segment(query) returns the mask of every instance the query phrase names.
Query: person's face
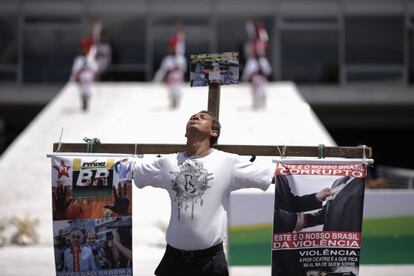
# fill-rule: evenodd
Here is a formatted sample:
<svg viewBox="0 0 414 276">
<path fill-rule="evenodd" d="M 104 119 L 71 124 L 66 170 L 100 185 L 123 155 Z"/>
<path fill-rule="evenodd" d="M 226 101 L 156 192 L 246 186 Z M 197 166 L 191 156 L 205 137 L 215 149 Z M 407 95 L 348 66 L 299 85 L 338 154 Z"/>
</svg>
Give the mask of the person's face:
<svg viewBox="0 0 414 276">
<path fill-rule="evenodd" d="M 200 112 L 191 116 L 187 124 L 186 129 L 186 137 L 189 132 L 190 131 L 194 130 L 198 130 L 199 132 L 208 133 L 212 136 L 216 136 L 218 135 L 217 131 L 216 131 L 212 129 L 213 120 L 212 116 L 207 113 Z"/>
<path fill-rule="evenodd" d="M 82 233 L 78 230 L 71 232 L 71 239 L 72 245 L 80 245 L 81 243 L 82 237 Z"/>
<path fill-rule="evenodd" d="M 86 241 L 89 244 L 94 244 L 96 241 L 96 237 L 94 233 L 90 232 L 87 234 Z"/>
</svg>

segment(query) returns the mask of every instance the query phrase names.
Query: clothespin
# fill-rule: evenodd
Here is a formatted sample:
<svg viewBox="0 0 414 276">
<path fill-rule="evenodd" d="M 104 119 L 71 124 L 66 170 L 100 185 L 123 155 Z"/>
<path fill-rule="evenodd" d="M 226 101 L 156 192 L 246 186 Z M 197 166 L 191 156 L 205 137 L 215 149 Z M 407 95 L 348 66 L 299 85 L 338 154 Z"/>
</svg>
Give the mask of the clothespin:
<svg viewBox="0 0 414 276">
<path fill-rule="evenodd" d="M 325 145 L 323 144 L 319 144 L 318 149 L 318 158 L 320 159 L 325 158 L 325 154 L 324 149 L 325 151 Z"/>
</svg>

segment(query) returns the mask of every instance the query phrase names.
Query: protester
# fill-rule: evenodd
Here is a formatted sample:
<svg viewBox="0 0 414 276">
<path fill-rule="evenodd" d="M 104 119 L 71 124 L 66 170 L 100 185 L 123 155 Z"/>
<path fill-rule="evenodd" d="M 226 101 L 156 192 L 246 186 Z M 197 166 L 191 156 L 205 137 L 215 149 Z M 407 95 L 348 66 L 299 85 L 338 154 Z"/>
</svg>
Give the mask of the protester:
<svg viewBox="0 0 414 276">
<path fill-rule="evenodd" d="M 169 194 L 171 202 L 171 214 L 166 236 L 167 246 L 165 254 L 154 275 L 162 276 L 189 275 L 205 276 L 218 275 L 228 275 L 227 261 L 223 249 L 223 244 L 226 240 L 229 203 L 230 193 L 235 190 L 245 188 L 258 188 L 263 190 L 267 189 L 273 177 L 274 169 L 271 163 L 267 166 L 261 166 L 237 155 L 224 152 L 213 148 L 220 134 L 221 126 L 213 114 L 207 111 L 202 111 L 191 116 L 186 126 L 186 131 L 185 135 L 187 139 L 186 151 L 161 157 L 147 163 L 138 159 L 134 167 L 134 177 L 136 185 L 140 188 L 151 186 L 166 189 Z"/>
</svg>

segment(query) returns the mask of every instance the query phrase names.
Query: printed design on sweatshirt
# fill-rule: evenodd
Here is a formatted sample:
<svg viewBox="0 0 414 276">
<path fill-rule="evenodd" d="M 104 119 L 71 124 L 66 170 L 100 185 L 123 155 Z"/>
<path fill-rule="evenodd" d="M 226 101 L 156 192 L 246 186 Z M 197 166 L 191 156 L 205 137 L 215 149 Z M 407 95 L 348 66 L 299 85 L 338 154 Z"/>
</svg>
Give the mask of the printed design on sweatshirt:
<svg viewBox="0 0 414 276">
<path fill-rule="evenodd" d="M 201 208 L 203 205 L 203 195 L 207 189 L 212 188 L 208 184 L 209 181 L 213 179 L 212 174 L 205 169 L 201 163 L 194 162 L 187 159 L 180 167 L 178 172 L 171 172 L 169 173 L 174 174 L 174 178 L 172 180 L 172 190 L 175 191 L 176 195 L 175 199 L 178 203 L 178 220 L 180 219 L 181 211 L 187 211 L 191 206 L 191 219 L 193 219 L 194 209 L 196 204 L 199 203 Z"/>
</svg>

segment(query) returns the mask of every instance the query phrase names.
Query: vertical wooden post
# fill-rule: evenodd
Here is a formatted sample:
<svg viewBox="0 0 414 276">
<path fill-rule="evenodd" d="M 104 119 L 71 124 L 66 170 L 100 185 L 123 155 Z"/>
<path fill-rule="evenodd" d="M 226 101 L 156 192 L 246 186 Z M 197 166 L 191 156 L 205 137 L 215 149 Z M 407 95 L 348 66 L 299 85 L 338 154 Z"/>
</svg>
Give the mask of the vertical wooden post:
<svg viewBox="0 0 414 276">
<path fill-rule="evenodd" d="M 220 99 L 220 84 L 216 84 L 214 83 L 209 85 L 208 105 L 208 111 L 212 113 L 216 116 L 217 120 L 219 120 Z"/>
</svg>

